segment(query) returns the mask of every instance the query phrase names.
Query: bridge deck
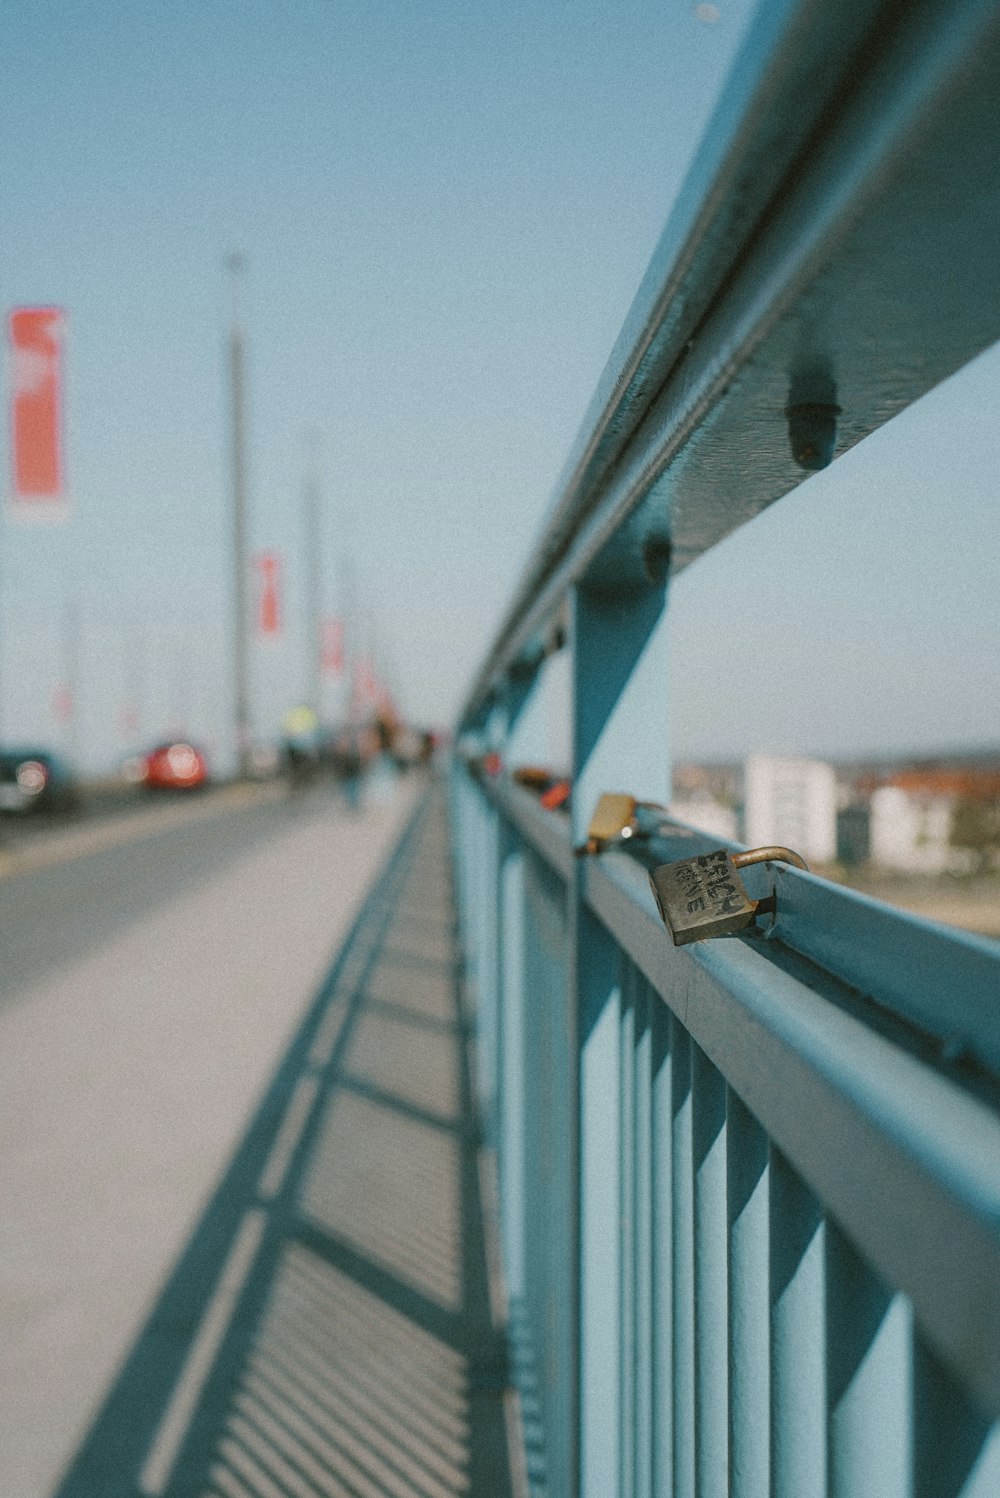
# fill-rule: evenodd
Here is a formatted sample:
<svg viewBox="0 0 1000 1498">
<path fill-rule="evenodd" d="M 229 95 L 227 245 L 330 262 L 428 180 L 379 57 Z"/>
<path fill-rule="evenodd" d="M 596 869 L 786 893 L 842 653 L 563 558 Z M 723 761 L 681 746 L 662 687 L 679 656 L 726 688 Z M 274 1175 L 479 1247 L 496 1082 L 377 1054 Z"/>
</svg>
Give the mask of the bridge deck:
<svg viewBox="0 0 1000 1498">
<path fill-rule="evenodd" d="M 442 1498 L 469 1493 L 501 1498 L 511 1490 L 503 1335 L 491 1306 L 488 1246 L 480 1193 L 480 1159 L 455 950 L 443 807 L 432 797 L 404 838 L 288 1052 L 236 1155 L 60 1489 L 60 1498 L 120 1494 L 281 1498 L 348 1494 L 352 1498 Z"/>
</svg>

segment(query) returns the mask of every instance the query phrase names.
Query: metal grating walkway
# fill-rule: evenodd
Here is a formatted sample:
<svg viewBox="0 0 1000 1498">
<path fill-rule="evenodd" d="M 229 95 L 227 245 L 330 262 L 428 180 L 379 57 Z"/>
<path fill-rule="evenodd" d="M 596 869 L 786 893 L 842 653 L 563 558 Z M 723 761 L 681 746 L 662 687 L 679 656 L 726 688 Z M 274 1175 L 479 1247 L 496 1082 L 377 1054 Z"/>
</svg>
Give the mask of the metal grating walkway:
<svg viewBox="0 0 1000 1498">
<path fill-rule="evenodd" d="M 171 1498 L 450 1498 L 461 1493 L 501 1498 L 512 1492 L 508 1446 L 509 1405 L 502 1329 L 491 1309 L 489 1259 L 480 1192 L 480 1158 L 453 932 L 453 911 L 443 806 L 435 791 L 419 810 L 275 1077 L 271 1088 L 60 1489 L 58 1498 L 110 1498 L 114 1494 Z"/>
</svg>

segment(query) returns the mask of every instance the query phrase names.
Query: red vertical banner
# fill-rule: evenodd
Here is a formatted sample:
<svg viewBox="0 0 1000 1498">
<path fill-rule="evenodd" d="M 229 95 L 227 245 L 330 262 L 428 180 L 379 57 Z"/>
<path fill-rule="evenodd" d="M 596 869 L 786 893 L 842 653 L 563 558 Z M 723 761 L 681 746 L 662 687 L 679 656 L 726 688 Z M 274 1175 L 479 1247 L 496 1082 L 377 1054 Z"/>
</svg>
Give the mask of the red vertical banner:
<svg viewBox="0 0 1000 1498">
<path fill-rule="evenodd" d="M 274 638 L 281 634 L 281 559 L 276 552 L 261 552 L 254 559 L 258 584 L 257 595 L 256 632 L 260 638 Z"/>
<path fill-rule="evenodd" d="M 54 516 L 66 512 L 62 433 L 63 423 L 63 351 L 65 316 L 59 308 L 16 308 L 9 317 L 11 404 L 11 504 L 18 515 Z"/>
<path fill-rule="evenodd" d="M 53 694 L 52 705 L 53 714 L 60 723 L 68 723 L 73 719 L 75 708 L 73 690 L 68 684 L 63 683 L 56 687 Z"/>
<path fill-rule="evenodd" d="M 321 663 L 323 675 L 329 678 L 338 678 L 342 676 L 345 668 L 345 632 L 343 618 L 328 618 L 323 621 L 321 643 Z"/>
</svg>

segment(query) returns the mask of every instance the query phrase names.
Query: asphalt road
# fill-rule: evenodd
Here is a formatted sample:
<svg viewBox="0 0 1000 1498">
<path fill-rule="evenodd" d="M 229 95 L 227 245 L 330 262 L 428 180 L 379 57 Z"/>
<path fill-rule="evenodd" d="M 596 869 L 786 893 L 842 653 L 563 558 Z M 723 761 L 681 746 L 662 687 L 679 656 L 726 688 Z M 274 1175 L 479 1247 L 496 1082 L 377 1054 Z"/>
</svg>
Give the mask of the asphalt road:
<svg viewBox="0 0 1000 1498">
<path fill-rule="evenodd" d="M 12 1001 L 22 989 L 56 966 L 72 963 L 154 909 L 194 889 L 259 844 L 338 804 L 333 790 L 322 787 L 291 799 L 281 783 L 227 787 L 195 797 L 113 805 L 114 810 L 64 820 L 38 818 L 7 830 L 0 848 L 0 1003 Z"/>
</svg>

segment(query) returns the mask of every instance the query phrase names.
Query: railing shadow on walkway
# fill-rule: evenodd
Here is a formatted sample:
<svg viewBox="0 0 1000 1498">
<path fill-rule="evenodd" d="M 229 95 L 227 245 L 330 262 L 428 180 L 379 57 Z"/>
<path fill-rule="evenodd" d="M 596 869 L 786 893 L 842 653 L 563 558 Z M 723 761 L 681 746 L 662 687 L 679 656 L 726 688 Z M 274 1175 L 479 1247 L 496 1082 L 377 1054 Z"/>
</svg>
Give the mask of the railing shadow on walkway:
<svg viewBox="0 0 1000 1498">
<path fill-rule="evenodd" d="M 195 1498 L 326 1498 L 448 1498 L 461 1493 L 503 1498 L 511 1492 L 510 1409 L 504 1331 L 491 1307 L 489 1258 L 480 1191 L 479 1140 L 471 1086 L 442 807 L 434 792 L 417 812 L 287 1051 L 250 1126 L 56 1492 L 55 1498 Z"/>
</svg>

